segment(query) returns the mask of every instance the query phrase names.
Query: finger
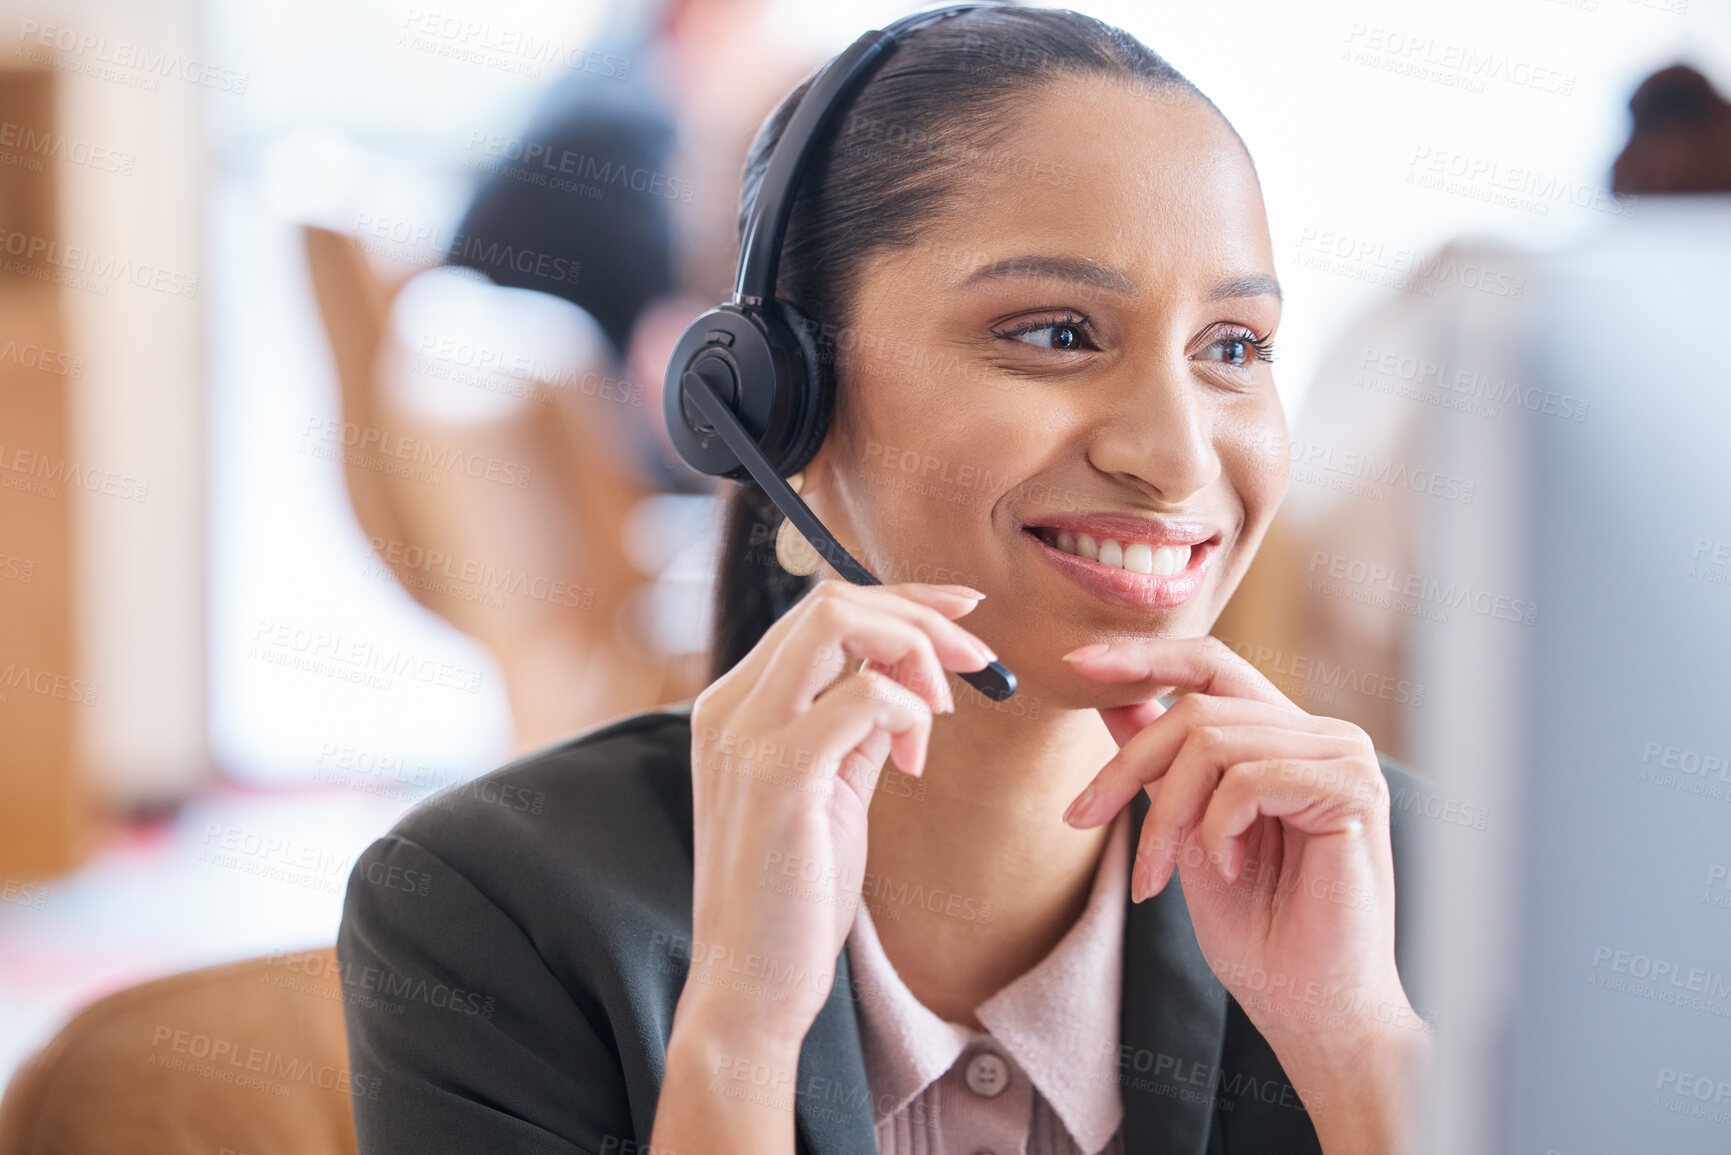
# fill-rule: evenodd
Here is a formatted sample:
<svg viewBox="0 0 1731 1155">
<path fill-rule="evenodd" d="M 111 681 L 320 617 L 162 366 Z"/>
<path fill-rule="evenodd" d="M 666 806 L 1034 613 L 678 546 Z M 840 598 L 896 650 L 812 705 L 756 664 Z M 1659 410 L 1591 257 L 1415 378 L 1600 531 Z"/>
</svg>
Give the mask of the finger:
<svg viewBox="0 0 1731 1155">
<path fill-rule="evenodd" d="M 1168 772 L 1169 765 L 1197 726 L 1262 725 L 1295 732 L 1328 732 L 1338 721 L 1289 711 L 1267 703 L 1241 698 L 1221 698 L 1199 693 L 1186 694 L 1123 744 L 1118 754 L 1106 763 L 1066 813 L 1065 822 L 1082 829 L 1107 821 L 1134 797 L 1135 793 Z"/>
<path fill-rule="evenodd" d="M 1189 835 L 1198 828 L 1224 775 L 1230 767 L 1240 762 L 1268 759 L 1330 759 L 1351 752 L 1349 741 L 1333 735 L 1285 730 L 1269 726 L 1201 727 L 1191 730 L 1161 781 L 1161 787 L 1144 820 L 1136 856 L 1139 885 L 1132 888 L 1144 898 L 1161 892 L 1177 863 L 1179 849 Z M 1222 862 L 1211 854 L 1209 860 L 1218 870 Z"/>
<path fill-rule="evenodd" d="M 839 775 L 850 753 L 865 745 L 874 731 L 887 734 L 890 740 L 883 752 L 895 757 L 899 768 L 914 777 L 923 773 L 925 754 L 933 716 L 923 699 L 904 686 L 873 670 L 838 678 L 786 731 L 802 762 L 809 762 L 812 774 L 826 777 Z M 882 756 L 869 769 L 874 776 L 882 767 Z M 861 767 L 849 765 L 857 777 Z"/>
<path fill-rule="evenodd" d="M 1154 698 L 1147 701 L 1126 706 L 1100 708 L 1098 712 L 1112 736 L 1121 748 L 1129 742 L 1147 726 L 1166 712 L 1169 708 Z"/>
<path fill-rule="evenodd" d="M 747 697 L 766 703 L 765 715 L 779 724 L 805 709 L 842 669 L 849 658 L 865 658 L 893 671 L 937 712 L 951 712 L 954 706 L 944 669 L 971 671 L 983 668 L 989 660 L 985 646 L 934 609 L 893 594 L 853 590 L 826 595 L 792 612 L 800 621 L 775 650 Z"/>
<path fill-rule="evenodd" d="M 868 600 L 881 599 L 887 593 L 903 601 L 925 606 L 948 620 L 962 616 L 971 611 L 985 595 L 964 586 L 921 583 L 900 583 L 870 587 L 856 587 L 842 581 L 825 581 L 808 593 L 791 611 L 782 615 L 765 631 L 762 641 L 733 669 L 741 671 L 747 681 L 753 684 L 761 677 L 776 650 L 800 627 L 801 611 L 823 598 L 838 596 L 847 597 L 860 593 L 871 595 Z"/>
<path fill-rule="evenodd" d="M 1364 773 L 1362 759 L 1344 756 L 1330 759 L 1277 757 L 1237 763 L 1226 770 L 1197 832 L 1204 844 L 1224 855 L 1222 861 L 1231 866 L 1232 857 L 1225 854 L 1228 842 L 1237 839 L 1260 816 L 1275 817 L 1302 833 L 1319 836 L 1347 832 L 1376 822 L 1386 805 L 1386 790 Z"/>
<path fill-rule="evenodd" d="M 867 662 L 865 667 L 884 674 L 893 680 L 924 696 L 928 685 L 927 664 L 919 659 L 919 655 L 914 655 L 891 666 L 881 666 Z M 949 703 L 949 709 L 943 712 L 954 712 L 954 694 L 948 678 L 943 678 L 943 694 L 948 695 L 944 700 Z"/>
<path fill-rule="evenodd" d="M 860 744 L 843 756 L 837 776 L 849 785 L 860 798 L 869 800 L 875 791 L 886 758 L 890 752 L 892 736 L 884 730 L 875 729 Z"/>
<path fill-rule="evenodd" d="M 1108 682 L 1148 682 L 1152 698 L 1175 689 L 1190 690 L 1217 696 L 1247 698 L 1284 706 L 1293 712 L 1304 712 L 1252 665 L 1217 638 L 1206 636 L 1198 638 L 1138 638 L 1084 646 L 1063 657 L 1080 675 Z"/>
</svg>

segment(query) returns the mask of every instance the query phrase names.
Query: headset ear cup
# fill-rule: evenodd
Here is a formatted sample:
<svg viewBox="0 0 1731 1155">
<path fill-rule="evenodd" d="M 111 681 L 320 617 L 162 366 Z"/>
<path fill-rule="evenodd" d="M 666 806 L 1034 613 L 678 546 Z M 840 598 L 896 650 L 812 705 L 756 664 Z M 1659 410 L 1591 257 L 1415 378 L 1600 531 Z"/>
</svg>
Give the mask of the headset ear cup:
<svg viewBox="0 0 1731 1155">
<path fill-rule="evenodd" d="M 800 394 L 796 409 L 801 416 L 778 470 L 784 477 L 802 469 L 816 453 L 826 437 L 835 399 L 834 344 L 818 323 L 795 304 L 777 297 L 773 303 L 779 318 L 797 344 L 804 369 L 803 379 L 791 383 Z"/>
</svg>

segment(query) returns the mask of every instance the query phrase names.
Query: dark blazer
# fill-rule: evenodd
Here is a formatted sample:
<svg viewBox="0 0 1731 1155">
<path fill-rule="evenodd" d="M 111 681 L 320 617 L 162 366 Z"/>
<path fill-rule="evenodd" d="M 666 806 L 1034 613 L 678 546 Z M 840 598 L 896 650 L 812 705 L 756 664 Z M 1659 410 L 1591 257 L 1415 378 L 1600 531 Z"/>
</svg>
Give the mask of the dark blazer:
<svg viewBox="0 0 1731 1155">
<path fill-rule="evenodd" d="M 692 870 L 689 702 L 618 719 L 423 802 L 359 857 L 349 880 L 338 944 L 352 1071 L 380 1081 L 380 1093 L 354 1102 L 361 1155 L 477 1155 L 488 1152 L 647 1155 L 673 1014 L 691 958 Z M 1176 875 L 1160 896 L 1129 907 L 1125 932 L 1120 1062 L 1126 1152 L 1165 1155 L 1319 1152 L 1311 1121 L 1267 1043 L 1210 971 L 1199 950 Z M 845 948 L 831 995 L 803 1042 L 794 1089 L 798 1148 L 802 1155 L 871 1155 L 877 1147 Z M 1399 802 L 1418 782 L 1385 759 L 1394 807 L 1397 890 L 1404 875 L 1410 807 Z M 1138 831 L 1149 801 L 1138 793 L 1132 817 Z M 749 982 L 750 960 L 721 961 Z"/>
</svg>

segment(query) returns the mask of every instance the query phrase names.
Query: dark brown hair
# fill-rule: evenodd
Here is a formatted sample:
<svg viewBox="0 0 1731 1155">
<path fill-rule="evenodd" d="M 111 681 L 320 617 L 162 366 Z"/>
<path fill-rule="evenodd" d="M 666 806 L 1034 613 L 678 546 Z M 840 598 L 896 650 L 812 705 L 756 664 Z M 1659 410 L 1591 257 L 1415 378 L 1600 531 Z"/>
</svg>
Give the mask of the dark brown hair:
<svg viewBox="0 0 1731 1155">
<path fill-rule="evenodd" d="M 1648 76 L 1628 102 L 1633 122 L 1629 141 L 1613 165 L 1613 192 L 1620 194 L 1669 194 L 1731 191 L 1731 108 L 1703 74 L 1685 65 L 1674 65 Z"/>
<path fill-rule="evenodd" d="M 1079 74 L 1133 82 L 1151 93 L 1181 93 L 1213 105 L 1180 74 L 1132 35 L 1075 11 L 1005 6 L 972 11 L 904 35 L 888 61 L 841 112 L 829 137 L 818 145 L 797 187 L 777 271 L 778 294 L 798 304 L 816 322 L 820 355 L 835 370 L 838 391 L 848 382 L 835 356 L 835 335 L 846 332 L 864 258 L 879 250 L 912 247 L 950 206 L 958 179 L 971 164 L 1020 164 L 1002 150 L 1018 109 L 1049 81 Z M 738 484 L 728 499 L 717 581 L 710 678 L 726 673 L 756 645 L 770 625 L 810 587 L 811 579 L 788 574 L 774 559 L 774 538 L 782 517 L 759 486 Z M 810 85 L 809 78 L 785 97 L 759 130 L 744 167 L 740 212 L 741 235 L 775 145 Z"/>
</svg>

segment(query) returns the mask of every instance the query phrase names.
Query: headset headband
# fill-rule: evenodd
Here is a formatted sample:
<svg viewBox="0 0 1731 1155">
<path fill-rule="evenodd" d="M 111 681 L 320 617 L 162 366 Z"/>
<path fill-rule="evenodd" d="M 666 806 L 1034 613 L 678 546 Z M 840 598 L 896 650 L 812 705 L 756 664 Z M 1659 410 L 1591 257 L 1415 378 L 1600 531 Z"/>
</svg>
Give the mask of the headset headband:
<svg viewBox="0 0 1731 1155">
<path fill-rule="evenodd" d="M 783 469 L 796 468 L 815 452 L 826 426 L 834 390 L 805 326 L 811 319 L 791 303 L 774 300 L 775 276 L 795 190 L 817 139 L 832 125 L 839 111 L 893 48 L 899 35 L 992 3 L 955 4 L 909 16 L 863 35 L 812 79 L 775 145 L 749 213 L 742 241 L 733 300 L 706 312 L 689 325 L 671 355 L 662 400 L 669 435 L 682 458 L 700 472 L 737 478 L 742 471 L 755 481 L 819 555 L 847 581 L 863 586 L 881 583 L 838 542 L 784 478 Z M 988 698 L 1000 702 L 1016 692 L 1016 677 L 999 661 L 991 661 L 984 669 L 959 675 Z"/>
<path fill-rule="evenodd" d="M 789 121 L 775 147 L 751 209 L 742 241 L 733 299 L 736 305 L 758 308 L 773 297 L 780 252 L 797 185 L 817 141 L 833 123 L 843 104 L 859 89 L 902 34 L 969 11 L 998 5 L 976 3 L 952 5 L 906 16 L 881 29 L 864 34 L 842 54 L 830 62 L 813 81 Z"/>
</svg>

